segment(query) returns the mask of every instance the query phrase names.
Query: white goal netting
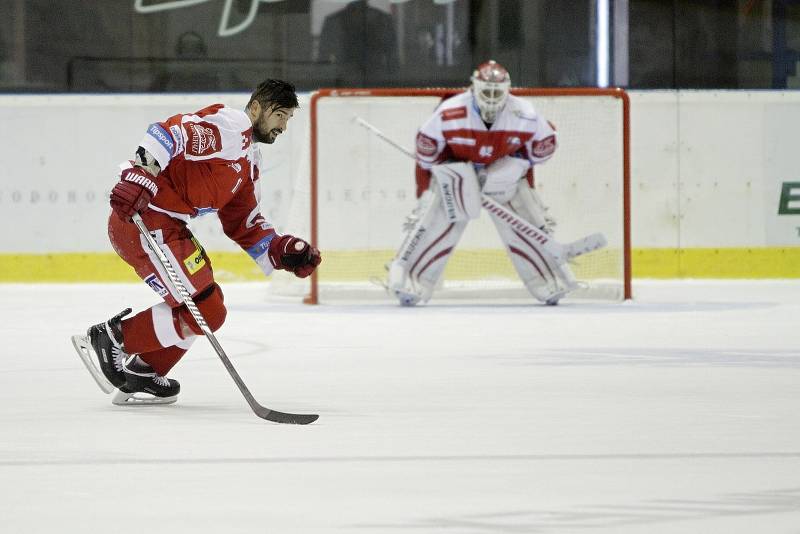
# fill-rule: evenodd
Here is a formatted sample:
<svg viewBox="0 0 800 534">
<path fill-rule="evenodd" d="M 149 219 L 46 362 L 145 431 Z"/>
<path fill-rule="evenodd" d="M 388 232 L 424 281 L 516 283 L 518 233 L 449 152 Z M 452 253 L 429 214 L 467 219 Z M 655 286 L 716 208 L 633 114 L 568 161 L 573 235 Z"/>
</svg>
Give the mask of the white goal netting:
<svg viewBox="0 0 800 534">
<path fill-rule="evenodd" d="M 353 91 L 325 93 L 313 99 L 307 172 L 301 172 L 292 192 L 290 212 L 284 230 L 302 236 L 314 236 L 324 258 L 313 283 L 279 273 L 273 278 L 272 293 L 286 295 L 315 295 L 313 300 L 390 298 L 379 284 L 386 279 L 386 267 L 403 239 L 402 224 L 415 205 L 414 161 L 355 121 L 359 117 L 372 124 L 397 143 L 412 150 L 417 129 L 431 114 L 443 96 L 429 89 L 422 97 L 407 91 Z M 627 235 L 625 158 L 626 140 L 624 99 L 608 90 L 605 94 L 525 94 L 533 90 L 515 90 L 531 100 L 539 113 L 557 127 L 560 146 L 551 160 L 535 168 L 536 187 L 557 223 L 555 239 L 566 243 L 594 232 L 603 232 L 608 240 L 608 247 L 577 258 L 572 266 L 577 278 L 587 284 L 571 298 L 623 299 L 630 279 L 625 260 Z M 470 223 L 446 269 L 444 281 L 434 298 L 466 296 L 470 298 L 511 297 L 531 298 L 522 286 L 487 214 Z M 316 154 L 311 146 L 316 140 Z"/>
</svg>

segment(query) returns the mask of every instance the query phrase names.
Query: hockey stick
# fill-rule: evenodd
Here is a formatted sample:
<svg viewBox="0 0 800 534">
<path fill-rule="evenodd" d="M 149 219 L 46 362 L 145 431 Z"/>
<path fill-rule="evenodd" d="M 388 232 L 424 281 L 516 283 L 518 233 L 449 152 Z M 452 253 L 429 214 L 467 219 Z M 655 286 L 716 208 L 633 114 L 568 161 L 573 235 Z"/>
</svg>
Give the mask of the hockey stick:
<svg viewBox="0 0 800 534">
<path fill-rule="evenodd" d="M 134 213 L 131 218 L 167 273 L 174 288 L 180 295 L 184 303 L 204 335 L 208 339 L 225 367 L 253 411 L 260 418 L 277 423 L 296 424 L 308 424 L 317 420 L 319 416 L 311 414 L 295 414 L 276 411 L 265 407 L 257 402 L 237 372 L 194 302 L 190 294 L 179 278 L 168 258 L 158 245 L 138 213 Z"/>
<path fill-rule="evenodd" d="M 491 215 L 503 221 L 516 230 L 534 239 L 546 250 L 551 254 L 559 265 L 575 257 L 606 246 L 607 242 L 604 235 L 600 233 L 591 234 L 568 244 L 564 244 L 557 242 L 544 232 L 520 218 L 504 206 L 485 194 L 481 192 L 481 204 Z M 416 160 L 416 155 L 406 148 L 387 136 L 379 129 L 362 118 L 355 115 L 354 119 L 357 123 L 370 131 L 378 137 L 409 157 Z"/>
<path fill-rule="evenodd" d="M 409 157 L 416 160 L 416 155 L 412 152 L 387 136 L 380 130 L 376 127 L 360 117 L 356 116 L 353 118 L 358 124 L 369 130 L 378 137 Z"/>
</svg>

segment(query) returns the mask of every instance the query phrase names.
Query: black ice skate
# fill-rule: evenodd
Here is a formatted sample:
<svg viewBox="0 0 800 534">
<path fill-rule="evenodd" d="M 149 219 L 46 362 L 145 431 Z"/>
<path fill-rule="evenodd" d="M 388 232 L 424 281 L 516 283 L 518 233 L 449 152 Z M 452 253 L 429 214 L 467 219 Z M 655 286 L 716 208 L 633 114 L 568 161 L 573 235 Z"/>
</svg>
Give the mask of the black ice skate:
<svg viewBox="0 0 800 534">
<path fill-rule="evenodd" d="M 105 393 L 109 393 L 125 384 L 125 377 L 123 371 L 123 361 L 127 357 L 122 341 L 121 324 L 122 318 L 131 313 L 131 309 L 127 308 L 104 323 L 100 323 L 89 328 L 86 336 L 72 335 L 73 345 L 87 368 L 99 386 Z"/>
<path fill-rule="evenodd" d="M 152 368 L 137 355 L 132 355 L 122 364 L 125 381 L 111 402 L 118 405 L 143 404 L 168 404 L 176 402 L 180 387 L 178 381 L 158 375 Z"/>
</svg>

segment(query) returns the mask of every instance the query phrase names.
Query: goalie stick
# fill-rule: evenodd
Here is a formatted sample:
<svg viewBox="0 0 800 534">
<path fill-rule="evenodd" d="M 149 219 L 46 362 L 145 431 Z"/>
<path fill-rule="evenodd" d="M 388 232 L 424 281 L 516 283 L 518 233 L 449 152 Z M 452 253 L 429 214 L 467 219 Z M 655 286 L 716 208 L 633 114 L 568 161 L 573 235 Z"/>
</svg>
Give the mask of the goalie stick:
<svg viewBox="0 0 800 534">
<path fill-rule="evenodd" d="M 379 129 L 362 118 L 355 115 L 354 119 L 358 124 L 369 130 L 378 137 L 409 157 L 416 160 L 416 155 L 405 147 L 396 142 L 387 136 Z"/>
<path fill-rule="evenodd" d="M 606 246 L 607 242 L 605 236 L 601 233 L 594 233 L 565 245 L 558 242 L 541 230 L 523 220 L 511 211 L 484 193 L 481 193 L 481 205 L 494 216 L 504 221 L 512 227 L 533 238 L 561 264 L 575 257 Z M 370 131 L 378 137 L 409 157 L 416 160 L 416 155 L 406 148 L 387 136 L 379 129 L 362 118 L 355 115 L 354 119 L 357 123 Z"/>
<path fill-rule="evenodd" d="M 184 303 L 204 335 L 208 339 L 228 372 L 253 411 L 258 417 L 275 423 L 294 424 L 308 424 L 317 420 L 319 416 L 314 414 L 298 414 L 288 413 L 272 410 L 258 403 L 250 392 L 219 343 L 194 302 L 190 294 L 179 278 L 168 258 L 158 245 L 138 213 L 135 213 L 131 218 L 167 273 L 172 284 L 181 297 Z"/>
</svg>

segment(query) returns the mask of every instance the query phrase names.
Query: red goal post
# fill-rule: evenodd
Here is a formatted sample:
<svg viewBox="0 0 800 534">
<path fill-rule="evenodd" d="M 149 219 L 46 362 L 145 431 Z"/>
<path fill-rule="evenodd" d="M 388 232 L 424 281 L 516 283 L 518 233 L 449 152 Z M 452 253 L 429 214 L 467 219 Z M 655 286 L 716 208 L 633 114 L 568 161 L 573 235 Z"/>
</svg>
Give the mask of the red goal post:
<svg viewBox="0 0 800 534">
<path fill-rule="evenodd" d="M 605 190 L 614 189 L 606 205 L 597 205 L 583 211 L 597 213 L 597 227 L 592 227 L 592 218 L 585 222 L 584 235 L 596 231 L 610 232 L 617 237 L 608 239 L 616 255 L 612 263 L 618 264 L 612 277 L 618 279 L 620 299 L 631 299 L 630 208 L 630 107 L 628 94 L 623 89 L 577 88 L 513 88 L 512 94 L 533 99 L 534 105 L 544 118 L 552 120 L 558 129 L 560 146 L 553 159 L 577 160 L 595 158 L 585 162 L 585 167 L 564 176 L 572 182 L 571 188 L 581 190 L 592 183 L 592 177 L 607 160 L 613 160 L 613 169 L 597 179 L 606 181 Z M 347 171 L 338 166 L 356 166 L 363 159 L 356 150 L 351 155 L 347 148 L 334 149 L 341 155 L 341 162 L 324 161 L 320 144 L 335 139 L 354 136 L 342 115 L 351 111 L 357 114 L 359 109 L 368 109 L 373 123 L 382 116 L 401 118 L 390 123 L 405 122 L 405 106 L 424 99 L 427 115 L 431 114 L 439 100 L 464 90 L 456 88 L 423 88 L 419 89 L 321 89 L 312 94 L 310 101 L 310 161 L 308 218 L 311 243 L 323 250 L 323 267 L 312 275 L 304 303 L 320 303 L 320 277 L 324 276 L 327 244 L 320 240 L 321 188 L 325 186 L 322 175 L 323 169 L 337 168 L 345 180 Z M 609 147 L 591 154 L 565 154 L 570 144 L 564 140 L 579 136 L 588 137 L 575 146 L 593 147 L 606 142 Z M 545 174 L 548 163 L 536 167 L 537 185 L 543 183 L 541 190 L 544 203 L 550 205 L 557 195 L 550 195 L 551 181 Z M 360 145 L 367 144 L 382 154 L 377 159 L 391 158 L 387 152 L 394 150 L 383 141 L 363 136 Z M 555 215 L 559 223 L 571 221 L 578 214 L 568 212 L 570 199 L 575 202 L 576 197 L 567 191 L 565 203 Z M 570 107 L 569 118 L 550 119 L 560 107 Z M 338 111 L 323 113 L 324 105 L 331 102 L 342 103 Z M 413 148 L 413 138 L 404 133 L 398 144 Z M 403 184 L 413 191 L 413 170 L 409 170 Z M 556 239 L 566 242 L 581 235 L 561 236 L 560 225 L 556 230 Z M 401 239 L 401 220 L 394 221 L 397 245 Z M 326 121 L 339 120 L 332 131 L 324 132 Z M 348 217 L 348 205 L 336 208 L 341 217 Z M 361 228 L 368 233 L 374 224 L 368 222 Z M 326 225 L 338 225 L 335 215 Z M 602 119 L 605 123 L 587 134 Z M 414 121 L 415 128 L 420 126 L 423 119 Z M 372 169 L 371 175 L 382 174 Z M 389 126 L 376 124 L 381 129 Z"/>
</svg>

